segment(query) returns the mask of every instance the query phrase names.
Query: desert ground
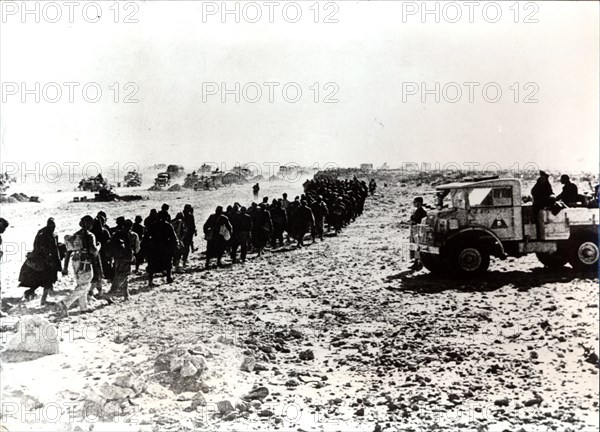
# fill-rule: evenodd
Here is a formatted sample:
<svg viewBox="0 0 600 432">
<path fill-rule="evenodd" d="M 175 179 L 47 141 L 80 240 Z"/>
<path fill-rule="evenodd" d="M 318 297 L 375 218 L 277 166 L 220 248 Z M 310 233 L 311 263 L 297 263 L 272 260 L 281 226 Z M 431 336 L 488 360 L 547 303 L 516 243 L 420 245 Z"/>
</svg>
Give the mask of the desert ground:
<svg viewBox="0 0 600 432">
<path fill-rule="evenodd" d="M 413 195 L 423 195 L 430 203 L 432 188 L 427 184 L 408 183 L 387 177 L 366 203 L 364 214 L 340 233 L 299 250 L 291 246 L 269 251 L 261 259 L 251 255 L 247 263 L 205 271 L 199 251 L 171 285 L 159 278 L 159 286 L 148 290 L 143 273 L 131 275 L 132 300 L 109 305 L 97 301 L 95 312 L 58 319 L 52 306 L 40 307 L 39 298 L 25 303 L 17 281 L 23 253 L 50 215 L 56 218 L 59 238 L 76 230 L 79 217 L 105 209 L 111 226 L 117 216 L 144 215 L 168 201 L 172 214 L 188 202 L 194 205 L 197 223 L 201 224 L 216 205 L 252 201 L 250 185 L 233 186 L 212 191 L 152 192 L 139 190 L 149 200 L 127 203 L 70 203 L 74 192 L 63 192 L 38 204 L 26 203 L 3 206 L 2 215 L 12 223 L 2 239 L 21 248 L 2 262 L 2 303 L 9 316 L 1 319 L 2 344 L 15 334 L 15 322 L 27 316 L 42 316 L 59 328 L 61 353 L 23 361 L 4 359 L 1 372 L 2 424 L 8 431 L 179 431 L 183 430 L 396 431 L 458 430 L 471 431 L 596 431 L 599 426 L 598 339 L 598 279 L 576 274 L 569 266 L 559 271 L 546 270 L 533 256 L 493 262 L 487 275 L 474 280 L 434 277 L 425 270 L 408 271 L 408 223 Z M 285 191 L 292 197 L 301 193 L 301 182 L 264 182 L 261 196 L 278 196 Z M 192 360 L 199 372 L 190 379 L 172 373 L 168 365 Z M 75 284 L 70 277 L 59 277 L 52 300 L 63 298 Z M 206 245 L 199 235 L 195 243 L 201 251 Z"/>
</svg>

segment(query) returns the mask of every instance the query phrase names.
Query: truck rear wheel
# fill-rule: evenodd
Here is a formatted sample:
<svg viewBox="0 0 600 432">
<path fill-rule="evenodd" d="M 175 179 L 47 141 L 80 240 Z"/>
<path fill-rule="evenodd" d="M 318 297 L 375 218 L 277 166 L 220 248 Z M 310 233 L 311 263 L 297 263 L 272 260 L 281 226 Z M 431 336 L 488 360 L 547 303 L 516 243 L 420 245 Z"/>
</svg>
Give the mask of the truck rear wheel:
<svg viewBox="0 0 600 432">
<path fill-rule="evenodd" d="M 445 264 L 439 255 L 435 254 L 423 253 L 420 254 L 420 258 L 423 265 L 430 273 L 435 274 L 439 274 L 443 273 L 446 269 Z"/>
<path fill-rule="evenodd" d="M 467 275 L 478 275 L 486 272 L 489 267 L 490 261 L 490 255 L 483 249 L 480 246 L 471 244 L 465 244 L 456 247 L 453 256 L 453 266 L 460 274 Z"/>
<path fill-rule="evenodd" d="M 590 236 L 580 237 L 570 240 L 569 262 L 575 270 L 584 271 L 598 271 L 598 263 L 600 254 L 600 250 L 598 246 L 598 240 L 597 235 L 588 235 Z"/>
<path fill-rule="evenodd" d="M 553 269 L 559 268 L 564 266 L 568 261 L 568 257 L 563 251 L 557 251 L 552 253 L 536 253 L 538 260 L 546 267 Z"/>
</svg>

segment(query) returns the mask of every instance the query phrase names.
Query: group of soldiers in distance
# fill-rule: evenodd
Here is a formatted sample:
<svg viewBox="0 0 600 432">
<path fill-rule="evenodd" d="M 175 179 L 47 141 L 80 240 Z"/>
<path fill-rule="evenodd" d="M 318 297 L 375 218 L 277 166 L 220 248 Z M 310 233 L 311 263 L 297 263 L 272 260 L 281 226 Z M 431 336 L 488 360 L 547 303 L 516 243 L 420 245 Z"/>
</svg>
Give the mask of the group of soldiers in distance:
<svg viewBox="0 0 600 432">
<path fill-rule="evenodd" d="M 147 262 L 148 286 L 154 286 L 154 275 L 165 274 L 167 283 L 173 282 L 173 268 L 178 271 L 187 264 L 190 254 L 194 252 L 194 238 L 198 233 L 192 206 L 188 204 L 172 218 L 167 203 L 158 211 L 154 208 L 145 219 L 138 215 L 132 220 L 121 216 L 116 219 L 116 226 L 108 227 L 106 212 L 100 211 L 95 218 L 87 214 L 79 222 L 81 229 L 71 236 L 65 236 L 65 243 L 60 243 L 55 233 L 56 224 L 53 218 L 48 219 L 46 227 L 40 229 L 35 237 L 33 251 L 29 253 L 19 275 L 20 286 L 26 287 L 25 300 L 34 299 L 36 288 L 43 287 L 42 305 L 49 304 L 48 296 L 57 280 L 57 272 L 68 275 L 70 264 L 75 277 L 76 287 L 68 296 L 58 303 L 59 314 L 66 316 L 71 306 L 77 302 L 81 312 L 93 311 L 89 301 L 91 297 L 113 303 L 114 296 L 121 296 L 127 301 L 130 296 L 128 282 L 133 267 L 137 273 L 142 262 Z M 294 241 L 297 247 L 303 247 L 306 238 L 323 241 L 325 232 L 333 231 L 335 234 L 362 214 L 365 201 L 369 193 L 373 195 L 377 186 L 373 179 L 368 185 L 356 178 L 343 180 L 325 176 L 304 182 L 304 194 L 288 201 L 287 194 L 275 199 L 264 197 L 260 203 L 254 202 L 247 208 L 237 203 L 226 207 L 218 206 L 201 227 L 207 244 L 205 255 L 205 268 L 210 268 L 212 260 L 216 259 L 216 266 L 223 267 L 222 258 L 227 252 L 233 265 L 239 261 L 245 262 L 248 252 L 254 252 L 260 257 L 266 247 L 277 248 Z M 110 281 L 110 289 L 106 292 L 103 287 L 105 281 Z"/>
</svg>

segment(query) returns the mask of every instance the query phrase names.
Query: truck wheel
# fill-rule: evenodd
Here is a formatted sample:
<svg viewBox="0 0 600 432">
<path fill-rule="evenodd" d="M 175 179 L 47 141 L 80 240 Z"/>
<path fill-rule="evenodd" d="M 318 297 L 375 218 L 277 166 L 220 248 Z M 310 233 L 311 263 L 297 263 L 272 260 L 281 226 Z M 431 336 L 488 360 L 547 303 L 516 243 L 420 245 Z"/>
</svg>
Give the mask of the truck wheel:
<svg viewBox="0 0 600 432">
<path fill-rule="evenodd" d="M 461 245 L 455 249 L 454 258 L 454 268 L 460 273 L 464 275 L 475 275 L 485 273 L 490 265 L 490 255 L 480 247 L 475 245 L 468 245 Z"/>
<path fill-rule="evenodd" d="M 426 253 L 421 253 L 421 261 L 423 265 L 430 273 L 435 274 L 439 274 L 443 273 L 446 269 L 445 263 L 444 263 L 439 255 Z"/>
<path fill-rule="evenodd" d="M 538 259 L 544 266 L 549 268 L 554 269 L 562 267 L 567 263 L 568 259 L 565 253 L 560 251 L 550 253 L 535 253 Z"/>
<path fill-rule="evenodd" d="M 569 262 L 575 270 L 584 271 L 598 271 L 598 262 L 600 253 L 597 236 L 591 235 L 585 237 L 576 238 L 571 241 L 570 250 Z"/>
</svg>

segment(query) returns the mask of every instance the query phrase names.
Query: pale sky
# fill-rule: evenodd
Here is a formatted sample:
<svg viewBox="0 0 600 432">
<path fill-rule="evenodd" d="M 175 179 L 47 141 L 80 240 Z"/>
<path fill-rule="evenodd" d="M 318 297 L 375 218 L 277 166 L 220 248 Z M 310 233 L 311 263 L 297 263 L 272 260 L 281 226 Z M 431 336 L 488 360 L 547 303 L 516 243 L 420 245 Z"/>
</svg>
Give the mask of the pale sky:
<svg viewBox="0 0 600 432">
<path fill-rule="evenodd" d="M 495 162 L 504 167 L 530 162 L 552 169 L 597 171 L 599 163 L 599 5 L 595 2 L 538 2 L 533 24 L 522 22 L 532 10 L 521 9 L 517 24 L 509 2 L 502 4 L 502 18 L 491 24 L 483 18 L 480 5 L 471 24 L 465 16 L 457 23 L 421 21 L 420 15 L 402 15 L 408 6 L 399 2 L 336 2 L 338 23 L 313 23 L 312 1 L 302 4 L 303 17 L 296 24 L 284 21 L 280 5 L 271 24 L 266 16 L 258 23 L 221 22 L 219 15 L 203 17 L 201 2 L 138 2 L 137 23 L 113 23 L 112 2 L 103 3 L 100 22 L 88 24 L 76 8 L 73 23 L 65 16 L 57 23 L 22 21 L 20 15 L 3 15 L 0 25 L 0 76 L 3 86 L 0 159 L 4 162 L 94 161 L 103 164 L 134 162 L 141 164 L 176 163 L 195 169 L 203 162 L 274 162 L 321 166 L 329 162 L 352 167 L 364 162 L 397 166 L 404 162 Z M 227 83 L 228 88 L 256 81 L 264 92 L 259 103 L 235 102 L 232 95 L 222 104 L 220 94 L 203 97 L 203 83 Z M 16 83 L 20 91 L 24 81 L 29 88 L 59 82 L 64 93 L 59 103 L 34 102 L 32 95 L 22 104 L 21 93 L 7 95 L 7 83 Z M 441 88 L 454 81 L 464 92 L 456 104 L 429 94 L 424 104 L 420 95 L 402 95 L 414 83 L 425 83 L 431 90 L 438 81 Z M 85 102 L 80 91 L 83 84 L 97 82 L 104 93 L 98 103 Z M 280 88 L 287 83 L 297 83 L 304 93 L 296 104 L 285 101 Z M 496 104 L 483 99 L 482 86 L 496 82 L 503 92 Z M 136 83 L 138 103 L 123 104 L 127 82 Z M 323 104 L 322 100 L 335 87 L 323 88 L 327 82 L 335 83 L 337 103 Z M 66 82 L 78 82 L 73 103 L 69 103 Z M 279 82 L 270 104 L 266 82 Z M 320 82 L 320 103 L 314 103 L 312 85 Z M 467 82 L 474 82 L 474 102 L 469 104 Z M 114 103 L 113 83 L 120 83 L 119 103 Z M 522 101 L 535 90 L 536 104 Z M 257 2 L 264 14 L 269 11 L 263 2 Z M 120 11 L 120 21 L 133 9 Z M 515 98 L 515 83 L 519 83 L 518 103 Z M 331 8 L 319 15 L 322 21 Z"/>
</svg>

